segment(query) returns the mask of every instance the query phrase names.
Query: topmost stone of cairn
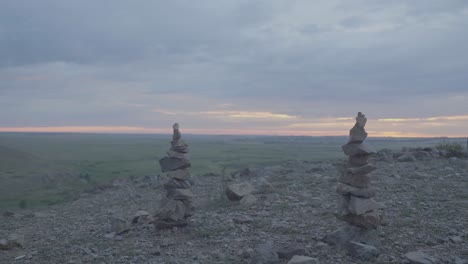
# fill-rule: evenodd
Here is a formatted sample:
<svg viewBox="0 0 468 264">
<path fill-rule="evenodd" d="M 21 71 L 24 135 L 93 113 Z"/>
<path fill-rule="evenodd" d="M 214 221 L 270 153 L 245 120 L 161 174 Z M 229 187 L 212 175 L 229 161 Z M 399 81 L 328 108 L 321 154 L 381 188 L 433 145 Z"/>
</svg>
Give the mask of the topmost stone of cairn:
<svg viewBox="0 0 468 264">
<path fill-rule="evenodd" d="M 349 140 L 348 143 L 361 143 L 366 139 L 368 134 L 366 132 L 364 128 L 367 122 L 367 117 L 366 119 L 365 115 L 360 112 L 358 112 L 358 114 L 356 118 L 356 123 L 354 127 L 350 130 Z"/>
<path fill-rule="evenodd" d="M 180 140 L 181 138 L 181 134 L 179 128 L 179 124 L 177 123 L 176 122 L 173 126 L 173 141 Z"/>
</svg>

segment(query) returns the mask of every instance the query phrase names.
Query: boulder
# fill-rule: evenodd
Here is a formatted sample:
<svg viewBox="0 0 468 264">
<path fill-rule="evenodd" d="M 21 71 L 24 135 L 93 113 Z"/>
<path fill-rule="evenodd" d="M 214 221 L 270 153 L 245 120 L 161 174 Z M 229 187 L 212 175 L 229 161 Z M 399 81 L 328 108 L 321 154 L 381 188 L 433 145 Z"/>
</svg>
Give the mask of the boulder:
<svg viewBox="0 0 468 264">
<path fill-rule="evenodd" d="M 288 260 L 288 264 L 317 264 L 319 263 L 317 258 L 307 257 L 309 256 L 303 256 L 295 255 L 289 262 Z"/>
<path fill-rule="evenodd" d="M 119 218 L 115 217 L 112 217 L 110 220 L 110 231 L 115 233 L 116 234 L 120 234 L 128 231 L 130 228 L 129 222 L 124 219 Z"/>
<path fill-rule="evenodd" d="M 253 253 L 250 263 L 251 264 L 274 264 L 279 262 L 279 259 L 277 254 L 275 250 L 274 251 L 273 243 L 269 241 L 270 242 L 263 243 L 256 246 Z"/>
<path fill-rule="evenodd" d="M 170 157 L 165 157 L 159 160 L 159 161 L 161 168 L 162 171 L 165 172 L 172 171 L 180 169 L 184 169 L 190 167 L 191 165 L 188 161 L 176 158 Z"/>
<path fill-rule="evenodd" d="M 254 193 L 257 194 L 266 194 L 275 192 L 275 190 L 271 183 L 266 180 L 266 179 L 263 178 L 259 181 L 261 182 L 257 185 L 256 185 Z"/>
<path fill-rule="evenodd" d="M 363 260 L 368 261 L 379 256 L 379 252 L 377 248 L 373 246 L 357 242 L 351 241 L 346 247 L 348 254 L 359 259 Z"/>
<path fill-rule="evenodd" d="M 239 183 L 235 183 L 228 185 L 225 192 L 229 200 L 233 201 L 237 201 L 241 200 L 244 196 L 251 194 L 254 190 L 253 186 L 250 184 L 246 182 L 243 182 Z"/>
<path fill-rule="evenodd" d="M 410 263 L 419 264 L 433 264 L 437 263 L 436 259 L 433 257 L 421 251 L 414 251 L 412 252 L 406 253 L 405 256 L 410 262 Z"/>
<path fill-rule="evenodd" d="M 138 210 L 135 214 L 132 220 L 132 223 L 136 224 L 137 223 L 147 223 L 152 221 L 150 214 L 146 211 L 142 210 Z"/>
</svg>

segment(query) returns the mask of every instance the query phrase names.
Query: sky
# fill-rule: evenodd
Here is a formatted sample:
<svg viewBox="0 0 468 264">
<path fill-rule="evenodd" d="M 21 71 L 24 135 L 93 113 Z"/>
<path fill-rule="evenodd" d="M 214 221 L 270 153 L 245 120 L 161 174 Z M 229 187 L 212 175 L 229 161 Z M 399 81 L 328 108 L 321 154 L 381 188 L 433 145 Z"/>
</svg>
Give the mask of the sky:
<svg viewBox="0 0 468 264">
<path fill-rule="evenodd" d="M 130 133 L 170 133 L 173 122 L 179 122 L 182 133 L 211 134 L 314 135 L 346 135 L 353 124 L 357 111 L 363 112 L 368 118 L 366 129 L 370 136 L 420 137 L 468 137 L 468 1 L 464 0 L 236 0 L 173 0 L 169 1 L 151 0 L 68 0 L 0 0 L 0 131 Z"/>
</svg>

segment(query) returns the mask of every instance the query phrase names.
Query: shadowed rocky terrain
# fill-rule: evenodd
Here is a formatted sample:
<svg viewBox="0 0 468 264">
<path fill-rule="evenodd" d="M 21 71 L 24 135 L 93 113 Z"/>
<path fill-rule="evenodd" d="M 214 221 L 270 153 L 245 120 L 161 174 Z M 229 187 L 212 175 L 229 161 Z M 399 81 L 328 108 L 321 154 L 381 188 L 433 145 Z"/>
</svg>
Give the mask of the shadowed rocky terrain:
<svg viewBox="0 0 468 264">
<path fill-rule="evenodd" d="M 325 243 L 323 237 L 344 224 L 335 218 L 338 196 L 335 191 L 337 180 L 345 163 L 344 159 L 330 162 L 292 161 L 268 167 L 244 169 L 229 175 L 206 174 L 196 176 L 193 188 L 196 213 L 190 218 L 188 227 L 169 230 L 158 230 L 153 226 L 151 217 L 165 193 L 157 176 L 148 176 L 126 181 L 114 181 L 110 187 L 82 194 L 80 198 L 72 202 L 41 209 L 2 212 L 0 224 L 0 263 L 286 263 L 295 255 L 309 256 L 323 263 L 466 263 L 468 256 L 468 160 L 453 158 L 449 159 L 441 158 L 429 151 L 417 150 L 403 153 L 380 152 L 371 159 L 378 169 L 370 175 L 377 192 L 376 201 L 385 203 L 383 225 L 378 230 L 378 255 L 370 260 L 351 257 L 347 251 Z M 225 190 L 230 186 L 249 198 L 233 201 L 228 199 Z"/>
</svg>

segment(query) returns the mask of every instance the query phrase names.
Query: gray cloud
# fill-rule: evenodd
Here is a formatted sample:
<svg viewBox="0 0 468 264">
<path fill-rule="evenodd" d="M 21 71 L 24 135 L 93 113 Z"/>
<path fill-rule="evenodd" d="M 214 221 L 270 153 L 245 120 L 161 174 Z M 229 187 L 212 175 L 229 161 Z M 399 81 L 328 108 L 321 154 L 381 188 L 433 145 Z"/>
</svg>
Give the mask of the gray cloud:
<svg viewBox="0 0 468 264">
<path fill-rule="evenodd" d="M 232 109 L 279 112 L 307 117 L 322 116 L 348 116 L 358 108 L 364 108 L 378 116 L 426 116 L 468 113 L 468 107 L 453 98 L 466 96 L 468 54 L 464 51 L 468 41 L 468 3 L 464 1 L 372 1 L 368 0 L 352 1 L 210 1 L 192 2 L 180 0 L 168 1 L 73 1 L 46 0 L 42 1 L 0 1 L 0 99 L 3 107 L 0 119 L 3 125 L 62 124 L 142 125 L 151 122 L 169 122 L 172 117 L 153 113 L 152 108 L 170 109 L 177 108 L 186 111 L 205 111 L 219 109 L 219 105 L 230 104 Z M 186 117 L 187 121 L 207 125 L 211 119 Z"/>
</svg>

